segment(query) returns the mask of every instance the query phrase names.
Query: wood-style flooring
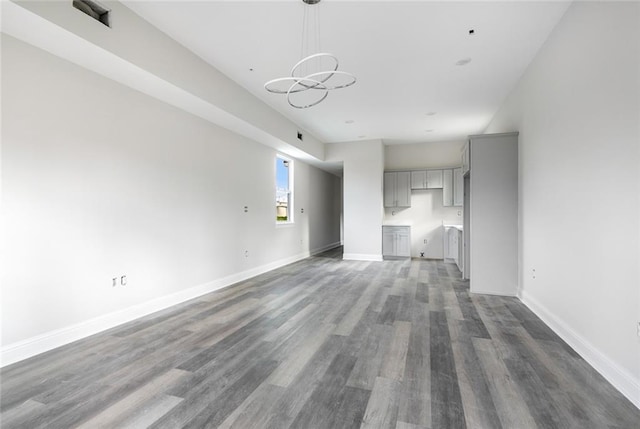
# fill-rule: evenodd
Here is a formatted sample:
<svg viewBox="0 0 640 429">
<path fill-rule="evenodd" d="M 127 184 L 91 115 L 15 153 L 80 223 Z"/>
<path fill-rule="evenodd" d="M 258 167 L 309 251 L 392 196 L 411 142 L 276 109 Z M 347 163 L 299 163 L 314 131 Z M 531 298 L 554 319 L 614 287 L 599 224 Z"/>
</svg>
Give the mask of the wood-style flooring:
<svg viewBox="0 0 640 429">
<path fill-rule="evenodd" d="M 338 250 L 296 263 L 5 368 L 1 372 L 1 415 L 3 428 L 308 428 L 394 428 L 398 429 L 443 428 L 621 428 L 640 428 L 640 411 L 610 385 L 517 299 L 470 294 L 455 265 L 437 261 L 342 262 Z"/>
</svg>

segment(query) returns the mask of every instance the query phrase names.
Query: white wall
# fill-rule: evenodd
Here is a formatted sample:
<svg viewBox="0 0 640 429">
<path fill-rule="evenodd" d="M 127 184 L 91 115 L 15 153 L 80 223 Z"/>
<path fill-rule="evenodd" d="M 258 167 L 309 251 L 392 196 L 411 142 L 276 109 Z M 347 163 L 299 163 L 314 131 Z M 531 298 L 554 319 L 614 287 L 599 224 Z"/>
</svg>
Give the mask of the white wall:
<svg viewBox="0 0 640 429">
<path fill-rule="evenodd" d="M 615 385 L 640 407 L 640 337 L 636 334 L 640 313 L 640 177 L 640 39 L 637 32 L 640 19 L 640 2 L 574 2 L 512 93 L 495 116 L 486 132 L 520 131 L 520 157 L 519 161 L 520 271 L 523 300 Z"/>
<path fill-rule="evenodd" d="M 384 225 L 411 225 L 411 257 L 420 257 L 423 251 L 425 258 L 444 259 L 444 231 L 443 224 L 462 224 L 462 207 L 444 207 L 442 203 L 442 189 L 432 189 L 428 190 L 413 190 L 411 194 L 411 207 L 403 209 L 385 208 Z M 427 245 L 423 241 L 427 239 Z"/>
<path fill-rule="evenodd" d="M 3 219 L 2 326 L 3 364 L 46 349 L 308 255 L 313 251 L 340 243 L 339 178 L 297 161 L 295 165 L 296 224 L 292 226 L 275 228 L 275 151 L 7 36 L 2 35 L 2 203 Z M 128 286 L 112 288 L 111 277 L 128 275 Z"/>
<path fill-rule="evenodd" d="M 343 183 L 344 251 L 343 255 L 344 259 L 358 260 L 382 260 L 383 184 L 384 152 L 382 141 L 378 140 L 363 141 L 327 144 L 326 153 L 326 160 L 332 162 L 343 161 Z"/>
<path fill-rule="evenodd" d="M 444 233 L 443 224 L 462 224 L 463 216 L 462 207 L 445 207 L 442 203 L 442 189 L 431 189 L 429 190 L 413 190 L 411 194 L 411 207 L 405 209 L 385 208 L 384 217 L 384 224 L 399 224 L 411 226 L 411 257 L 419 257 L 422 251 L 425 258 L 444 259 L 443 237 Z M 437 142 L 402 145 L 391 145 L 385 146 L 385 170 L 393 170 L 451 167 L 459 166 L 461 162 L 461 152 L 464 142 L 454 141 L 450 142 Z M 427 244 L 423 244 L 426 238 Z"/>
<path fill-rule="evenodd" d="M 218 125 L 292 156 L 313 162 L 324 158 L 324 144 L 308 132 L 304 133 L 304 144 L 296 138 L 300 127 L 270 107 L 199 57 L 153 26 L 118 1 L 109 1 L 111 28 L 98 24 L 65 1 L 16 1 L 0 1 L 3 21 L 2 31 L 17 38 L 119 82 L 209 120 Z"/>
<path fill-rule="evenodd" d="M 451 167 L 461 165 L 461 150 L 466 141 L 446 141 L 444 142 L 437 142 L 396 145 L 389 145 L 385 146 L 385 170 Z"/>
</svg>

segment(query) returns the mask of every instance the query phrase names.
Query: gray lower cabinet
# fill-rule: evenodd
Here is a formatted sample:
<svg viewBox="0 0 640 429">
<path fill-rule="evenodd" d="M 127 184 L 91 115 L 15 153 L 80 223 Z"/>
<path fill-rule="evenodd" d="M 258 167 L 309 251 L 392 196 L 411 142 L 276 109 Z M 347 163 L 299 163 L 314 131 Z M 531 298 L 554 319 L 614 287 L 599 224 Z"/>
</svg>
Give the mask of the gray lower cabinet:
<svg viewBox="0 0 640 429">
<path fill-rule="evenodd" d="M 452 259 L 455 261 L 458 257 L 458 249 L 459 245 L 458 236 L 458 230 L 452 227 L 450 228 L 445 227 L 447 243 L 446 251 L 445 256 L 446 259 Z"/>
<path fill-rule="evenodd" d="M 410 226 L 397 226 L 382 226 L 382 249 L 383 257 L 394 258 L 394 257 L 403 258 L 407 258 L 411 256 Z"/>
<path fill-rule="evenodd" d="M 458 253 L 456 263 L 460 271 L 463 272 L 464 270 L 464 244 L 463 231 L 457 229 Z"/>
<path fill-rule="evenodd" d="M 451 260 L 455 262 L 461 272 L 463 271 L 463 234 L 460 227 L 445 225 L 444 242 L 444 256 L 445 260 Z"/>
</svg>

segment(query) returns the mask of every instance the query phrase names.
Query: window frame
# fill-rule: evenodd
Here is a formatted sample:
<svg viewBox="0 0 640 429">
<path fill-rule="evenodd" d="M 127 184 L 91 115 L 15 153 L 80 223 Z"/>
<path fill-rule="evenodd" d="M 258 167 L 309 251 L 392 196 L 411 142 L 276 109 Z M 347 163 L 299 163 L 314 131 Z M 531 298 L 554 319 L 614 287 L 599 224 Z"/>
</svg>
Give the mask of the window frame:
<svg viewBox="0 0 640 429">
<path fill-rule="evenodd" d="M 275 186 L 276 218 L 275 220 L 276 226 L 292 225 L 295 221 L 294 216 L 294 164 L 293 159 L 280 154 L 276 154 L 274 166 L 275 168 L 274 174 Z M 278 186 L 278 162 L 281 160 L 287 164 L 288 178 L 288 189 L 281 188 L 286 191 L 287 199 L 287 220 L 279 220 L 277 214 L 278 200 L 278 196 L 280 189 Z"/>
</svg>

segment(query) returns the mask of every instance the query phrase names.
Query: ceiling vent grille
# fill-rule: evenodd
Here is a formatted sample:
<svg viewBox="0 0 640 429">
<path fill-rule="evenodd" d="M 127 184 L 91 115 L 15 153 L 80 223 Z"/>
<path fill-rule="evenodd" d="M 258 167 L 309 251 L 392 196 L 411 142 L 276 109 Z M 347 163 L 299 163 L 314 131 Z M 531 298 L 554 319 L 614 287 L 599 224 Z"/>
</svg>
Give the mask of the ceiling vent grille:
<svg viewBox="0 0 640 429">
<path fill-rule="evenodd" d="M 73 0 L 72 4 L 74 8 L 79 10 L 105 25 L 108 27 L 111 27 L 110 20 L 110 10 L 103 6 L 97 2 L 92 0 Z"/>
</svg>

